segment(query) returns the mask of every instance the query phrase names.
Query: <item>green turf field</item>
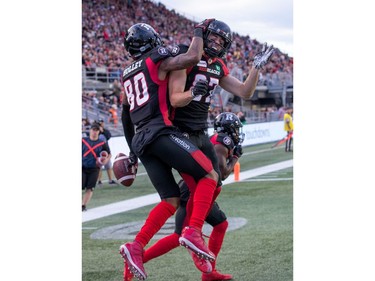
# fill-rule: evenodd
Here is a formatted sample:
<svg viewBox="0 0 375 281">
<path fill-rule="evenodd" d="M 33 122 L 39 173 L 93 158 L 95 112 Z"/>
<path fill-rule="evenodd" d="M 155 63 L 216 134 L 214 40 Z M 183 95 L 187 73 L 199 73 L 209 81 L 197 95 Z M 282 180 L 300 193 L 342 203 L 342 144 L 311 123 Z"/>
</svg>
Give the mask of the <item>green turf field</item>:
<svg viewBox="0 0 375 281">
<path fill-rule="evenodd" d="M 247 281 L 254 280 L 284 281 L 293 279 L 293 168 L 288 168 L 279 171 L 267 174 L 229 185 L 225 185 L 217 201 L 226 214 L 228 218 L 242 218 L 247 220 L 246 224 L 238 229 L 227 232 L 222 249 L 218 257 L 217 267 L 220 271 L 233 274 L 235 280 Z M 82 224 L 82 280 L 87 281 L 118 281 L 122 280 L 123 261 L 118 252 L 119 246 L 130 239 L 91 239 L 90 235 L 104 228 L 144 220 L 154 205 L 144 207 L 88 222 Z M 200 273 L 195 267 L 185 248 L 179 247 L 171 252 L 150 262 L 145 265 L 148 276 L 147 280 L 154 281 L 166 280 L 181 281 L 201 280 Z M 87 209 L 148 194 L 155 192 L 147 176 L 143 175 L 144 169 L 140 166 L 136 180 L 130 188 L 119 186 L 114 187 L 104 184 L 102 188 L 97 188 Z M 293 154 L 284 152 L 283 147 L 270 149 L 271 143 L 244 148 L 244 156 L 240 159 L 241 171 L 256 168 L 294 158 Z M 150 245 L 156 241 L 151 239 Z M 103 178 L 107 177 L 104 171 Z"/>
</svg>

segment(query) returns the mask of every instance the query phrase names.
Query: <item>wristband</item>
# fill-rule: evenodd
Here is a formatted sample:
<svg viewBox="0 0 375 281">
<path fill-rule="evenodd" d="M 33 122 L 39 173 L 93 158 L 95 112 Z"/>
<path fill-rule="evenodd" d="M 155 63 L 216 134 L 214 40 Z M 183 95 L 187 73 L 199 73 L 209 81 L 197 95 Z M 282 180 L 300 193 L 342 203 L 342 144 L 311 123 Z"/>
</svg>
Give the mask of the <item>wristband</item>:
<svg viewBox="0 0 375 281">
<path fill-rule="evenodd" d="M 194 31 L 194 37 L 198 37 L 203 39 L 203 32 L 202 28 L 195 28 Z"/>
</svg>

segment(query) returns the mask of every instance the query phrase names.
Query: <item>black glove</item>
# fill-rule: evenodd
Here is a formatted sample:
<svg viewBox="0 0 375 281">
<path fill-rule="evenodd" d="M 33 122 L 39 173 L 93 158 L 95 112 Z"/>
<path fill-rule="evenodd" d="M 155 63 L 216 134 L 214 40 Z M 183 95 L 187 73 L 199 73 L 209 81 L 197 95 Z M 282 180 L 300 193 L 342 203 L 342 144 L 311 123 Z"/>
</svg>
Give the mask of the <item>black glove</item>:
<svg viewBox="0 0 375 281">
<path fill-rule="evenodd" d="M 203 21 L 199 23 L 194 26 L 194 36 L 196 36 L 202 38 L 203 38 L 203 35 L 206 31 L 211 22 L 212 22 L 216 19 L 210 18 L 212 19 L 206 19 Z"/>
<path fill-rule="evenodd" d="M 235 157 L 240 158 L 242 156 L 243 152 L 242 146 L 239 144 L 234 148 L 233 152 L 233 156 L 237 156 Z"/>
<path fill-rule="evenodd" d="M 253 64 L 256 69 L 260 69 L 269 62 L 270 59 L 274 51 L 273 45 L 272 45 L 267 48 L 267 44 L 266 42 L 263 46 L 262 51 L 254 56 Z"/>
<path fill-rule="evenodd" d="M 136 165 L 138 163 L 138 159 L 134 152 L 130 151 L 129 156 L 130 163 L 133 165 Z"/>
<path fill-rule="evenodd" d="M 197 28 L 201 28 L 203 32 L 205 32 L 210 24 L 212 22 L 216 19 L 212 18 L 210 19 L 206 19 L 199 23 L 194 26 L 195 30 Z"/>
<path fill-rule="evenodd" d="M 208 88 L 208 84 L 207 80 L 198 80 L 195 85 L 191 88 L 191 94 L 193 98 L 197 96 L 202 95 L 203 96 L 207 94 Z"/>
</svg>

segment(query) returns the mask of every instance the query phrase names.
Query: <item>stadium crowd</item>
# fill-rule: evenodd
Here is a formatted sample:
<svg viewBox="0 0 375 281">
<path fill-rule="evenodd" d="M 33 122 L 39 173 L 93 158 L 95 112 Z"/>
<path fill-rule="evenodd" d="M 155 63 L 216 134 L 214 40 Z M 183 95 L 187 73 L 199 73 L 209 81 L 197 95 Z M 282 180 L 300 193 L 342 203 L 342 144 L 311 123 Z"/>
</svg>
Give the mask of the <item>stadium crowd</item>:
<svg viewBox="0 0 375 281">
<path fill-rule="evenodd" d="M 102 68 L 106 71 L 106 76 L 111 78 L 112 88 L 102 92 L 98 92 L 93 89 L 83 89 L 82 96 L 82 103 L 84 112 L 90 108 L 96 113 L 96 119 L 104 117 L 106 124 L 115 123 L 110 121 L 111 116 L 110 111 L 115 105 L 121 109 L 123 88 L 121 84 L 122 72 L 132 61 L 125 50 L 124 45 L 125 32 L 129 27 L 138 22 L 145 22 L 156 28 L 162 38 L 165 45 L 169 47 L 178 44 L 190 44 L 193 27 L 196 22 L 181 15 L 174 10 L 169 10 L 162 3 L 148 0 L 82 0 L 82 65 L 85 73 L 95 73 L 95 69 Z M 233 42 L 230 49 L 225 58 L 230 73 L 241 81 L 245 81 L 253 56 L 260 51 L 261 43 L 247 36 L 242 36 L 233 31 Z M 283 81 L 288 85 L 292 85 L 293 75 L 293 58 L 276 49 L 270 61 L 262 70 L 257 84 L 269 86 L 280 85 Z M 211 121 L 222 112 L 222 108 L 213 105 L 207 120 Z M 278 109 L 264 111 L 265 118 L 268 122 L 270 114 Z M 220 87 L 214 91 L 221 91 Z M 231 108 L 225 109 L 232 112 Z"/>
<path fill-rule="evenodd" d="M 97 67 L 106 67 L 108 72 L 115 78 L 121 78 L 121 70 L 130 64 L 131 60 L 128 56 L 123 46 L 123 42 L 126 30 L 132 25 L 138 22 L 145 22 L 156 28 L 163 40 L 166 46 L 171 46 L 182 43 L 189 44 L 193 27 L 196 22 L 181 15 L 174 10 L 168 10 L 164 5 L 159 2 L 147 0 L 82 0 L 82 64 L 87 71 L 91 71 Z M 245 75 L 247 75 L 250 62 L 254 55 L 260 51 L 261 45 L 256 39 L 252 39 L 248 36 L 242 36 L 234 32 L 232 45 L 225 58 L 228 64 L 230 70 L 237 65 Z M 271 61 L 262 71 L 262 75 L 259 80 L 259 83 L 265 85 L 272 79 L 291 80 L 293 72 L 293 58 L 276 49 Z"/>
</svg>

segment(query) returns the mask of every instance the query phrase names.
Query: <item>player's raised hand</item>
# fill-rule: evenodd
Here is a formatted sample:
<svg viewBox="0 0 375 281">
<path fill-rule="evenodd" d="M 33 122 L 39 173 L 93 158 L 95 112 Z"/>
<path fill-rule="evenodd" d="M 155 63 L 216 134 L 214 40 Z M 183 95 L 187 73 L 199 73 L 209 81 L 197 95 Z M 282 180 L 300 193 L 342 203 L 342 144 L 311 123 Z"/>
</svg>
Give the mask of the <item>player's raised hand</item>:
<svg viewBox="0 0 375 281">
<path fill-rule="evenodd" d="M 207 29 L 210 23 L 214 21 L 216 19 L 212 18 L 210 19 L 206 19 L 199 23 L 194 26 L 194 28 L 201 28 L 203 32 L 204 33 Z"/>
<path fill-rule="evenodd" d="M 262 48 L 262 51 L 254 56 L 253 64 L 256 69 L 260 69 L 269 62 L 270 59 L 274 51 L 273 45 L 272 45 L 267 48 L 267 43 L 265 43 Z"/>
</svg>

